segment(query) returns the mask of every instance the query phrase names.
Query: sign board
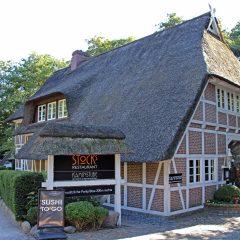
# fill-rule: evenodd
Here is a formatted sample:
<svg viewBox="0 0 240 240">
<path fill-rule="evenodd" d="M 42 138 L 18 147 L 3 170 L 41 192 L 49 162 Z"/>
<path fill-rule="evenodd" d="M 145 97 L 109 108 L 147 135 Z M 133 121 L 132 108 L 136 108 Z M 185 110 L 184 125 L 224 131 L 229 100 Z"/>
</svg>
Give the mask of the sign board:
<svg viewBox="0 0 240 240">
<path fill-rule="evenodd" d="M 114 155 L 73 155 L 69 156 L 65 155 L 54 155 L 54 181 L 63 181 L 70 180 L 77 181 L 86 180 L 109 179 L 115 179 L 115 159 Z"/>
<path fill-rule="evenodd" d="M 37 222 L 38 228 L 59 227 L 64 227 L 64 190 L 39 190 L 38 211 L 38 220 Z"/>
<path fill-rule="evenodd" d="M 182 183 L 182 173 L 179 173 L 175 174 L 169 174 L 169 184 L 178 183 Z"/>
<path fill-rule="evenodd" d="M 95 195 L 104 195 L 115 194 L 115 185 L 102 185 L 98 186 L 90 186 L 72 187 L 64 187 L 65 192 L 65 196 L 68 197 L 82 196 Z"/>
</svg>

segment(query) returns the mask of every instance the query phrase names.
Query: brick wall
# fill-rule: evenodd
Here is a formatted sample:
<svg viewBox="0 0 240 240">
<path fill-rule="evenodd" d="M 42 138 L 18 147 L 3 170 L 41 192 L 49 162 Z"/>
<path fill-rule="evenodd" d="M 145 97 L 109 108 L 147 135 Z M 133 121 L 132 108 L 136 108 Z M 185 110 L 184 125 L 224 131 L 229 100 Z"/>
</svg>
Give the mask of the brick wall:
<svg viewBox="0 0 240 240">
<path fill-rule="evenodd" d="M 202 188 L 198 187 L 198 188 L 189 189 L 189 205 L 190 209 L 192 207 L 194 207 L 202 205 Z"/>
<path fill-rule="evenodd" d="M 214 193 L 216 190 L 216 186 L 206 186 L 205 189 L 205 201 L 208 200 L 212 200 L 214 195 Z"/>
<path fill-rule="evenodd" d="M 216 154 L 216 135 L 212 133 L 206 133 L 205 131 L 204 136 L 204 153 L 207 154 Z"/>
<path fill-rule="evenodd" d="M 216 123 L 216 106 L 214 105 L 210 105 L 212 104 L 205 103 L 205 121 L 213 123 Z"/>
<path fill-rule="evenodd" d="M 240 117 L 237 117 L 238 125 L 240 128 Z"/>
<path fill-rule="evenodd" d="M 205 99 L 209 101 L 216 102 L 216 98 L 215 85 L 214 85 L 210 83 L 209 83 L 204 93 Z"/>
<path fill-rule="evenodd" d="M 218 134 L 217 139 L 218 137 L 218 154 L 226 154 L 226 135 L 222 134 Z"/>
<path fill-rule="evenodd" d="M 183 137 L 185 138 L 183 138 L 181 143 L 177 152 L 177 154 L 186 154 L 186 136 Z"/>
<path fill-rule="evenodd" d="M 227 125 L 227 114 L 226 113 L 218 112 L 218 120 L 219 124 L 226 125 Z"/>
<path fill-rule="evenodd" d="M 218 158 L 218 180 L 221 181 L 222 181 L 223 171 L 222 167 L 224 163 L 224 158 Z"/>
<path fill-rule="evenodd" d="M 182 181 L 181 186 L 185 186 L 186 184 L 186 158 L 174 158 L 176 166 L 177 172 L 178 173 L 182 173 Z M 173 167 L 173 163 L 171 161 L 170 172 L 170 173 L 174 174 L 175 172 Z M 177 187 L 177 184 L 171 184 L 171 187 Z"/>
<path fill-rule="evenodd" d="M 127 206 L 130 207 L 138 208 L 142 208 L 142 188 L 138 187 L 127 187 L 128 194 L 127 195 Z"/>
<path fill-rule="evenodd" d="M 157 173 L 158 163 L 147 163 L 146 166 L 146 183 L 149 184 L 153 184 L 155 179 L 156 173 Z"/>
<path fill-rule="evenodd" d="M 158 183 L 156 184 L 160 185 L 164 185 L 164 164 L 163 164 L 161 169 L 160 174 L 158 181 Z"/>
<path fill-rule="evenodd" d="M 194 115 L 193 119 L 196 120 L 202 121 L 203 119 L 203 106 L 202 102 L 200 102 Z"/>
<path fill-rule="evenodd" d="M 236 116 L 229 114 L 228 115 L 229 121 L 229 125 L 233 127 L 236 127 L 237 125 Z"/>
<path fill-rule="evenodd" d="M 189 131 L 189 153 L 192 154 L 201 154 L 202 152 L 202 136 L 201 132 Z"/>
<path fill-rule="evenodd" d="M 172 191 L 170 196 L 171 198 L 171 212 L 179 210 L 180 210 L 184 209 L 182 208 L 182 204 L 180 196 L 179 191 Z M 183 196 L 184 204 L 186 207 L 186 192 L 184 189 L 182 192 Z"/>
<path fill-rule="evenodd" d="M 127 166 L 127 176 L 128 182 L 137 183 L 142 183 L 142 164 L 140 163 L 128 163 Z"/>
<path fill-rule="evenodd" d="M 155 194 L 154 196 L 152 205 L 151 210 L 163 212 L 164 210 L 164 191 L 161 189 L 156 189 Z"/>
</svg>

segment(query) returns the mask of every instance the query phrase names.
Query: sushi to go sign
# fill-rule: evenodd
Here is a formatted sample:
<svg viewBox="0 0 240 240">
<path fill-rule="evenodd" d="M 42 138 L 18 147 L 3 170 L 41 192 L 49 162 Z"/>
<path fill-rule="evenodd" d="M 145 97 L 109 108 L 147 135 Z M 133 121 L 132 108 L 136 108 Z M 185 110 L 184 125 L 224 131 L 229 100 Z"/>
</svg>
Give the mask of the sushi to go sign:
<svg viewBox="0 0 240 240">
<path fill-rule="evenodd" d="M 39 190 L 39 194 L 38 215 L 38 228 L 59 227 L 64 227 L 64 191 L 62 190 Z"/>
</svg>

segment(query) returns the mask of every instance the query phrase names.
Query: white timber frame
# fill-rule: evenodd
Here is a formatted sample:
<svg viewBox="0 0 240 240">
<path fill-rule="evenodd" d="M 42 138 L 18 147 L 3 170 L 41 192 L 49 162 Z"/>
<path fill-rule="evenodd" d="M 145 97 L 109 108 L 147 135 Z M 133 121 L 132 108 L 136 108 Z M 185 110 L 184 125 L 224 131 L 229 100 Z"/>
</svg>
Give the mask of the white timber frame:
<svg viewBox="0 0 240 240">
<path fill-rule="evenodd" d="M 210 78 L 203 91 L 199 101 L 188 124 L 184 134 L 177 148 L 172 161 L 174 169 L 175 162 L 175 158 L 186 158 L 186 186 L 178 187 L 179 191 L 186 190 L 186 208 L 181 210 L 175 211 L 170 213 L 170 215 L 189 211 L 199 209 L 204 207 L 205 199 L 206 187 L 213 186 L 217 188 L 222 185 L 226 183 L 222 178 L 222 176 L 218 176 L 218 171 L 219 167 L 223 168 L 225 166 L 219 166 L 218 159 L 221 158 L 226 158 L 228 155 L 228 144 L 233 140 L 240 141 L 240 135 L 237 133 L 240 129 L 240 125 L 238 119 L 240 116 L 239 112 L 235 112 L 228 110 L 219 108 L 217 100 L 217 88 L 223 89 L 225 91 L 231 91 L 235 94 L 237 94 L 236 88 L 214 78 Z M 201 182 L 193 184 L 189 182 L 189 159 L 199 159 L 201 162 Z M 189 149 L 189 131 L 193 132 L 197 132 L 201 133 L 202 145 L 202 150 L 200 154 L 190 154 Z M 199 188 L 199 186 L 202 190 L 202 204 L 203 205 L 189 208 L 189 190 L 195 188 Z M 206 133 L 210 133 L 214 134 L 216 146 L 215 145 L 216 153 L 214 154 L 205 154 L 205 143 L 204 134 Z M 214 181 L 205 181 L 204 170 L 204 159 L 214 159 Z M 208 122 L 206 118 L 206 103 L 216 107 L 216 122 Z M 209 83 L 213 84 L 215 87 L 215 92 L 216 102 L 210 101 L 205 98 L 205 91 Z M 226 139 L 226 154 L 219 153 L 218 146 L 218 135 L 224 135 Z M 186 137 L 186 154 L 177 154 L 178 150 L 184 137 Z M 200 103 L 202 106 L 202 114 L 203 120 L 195 120 L 194 116 Z M 226 113 L 227 121 L 226 125 L 219 123 L 219 113 Z M 232 115 L 236 120 L 236 126 L 231 126 L 230 123 L 229 115 Z M 198 124 L 202 126 L 199 128 L 191 127 L 190 124 Z M 220 127 L 226 129 L 226 132 L 222 131 L 219 131 Z M 225 109 L 227 106 L 227 100 L 225 95 Z M 171 188 L 171 191 L 176 190 L 176 188 Z M 180 193 L 181 203 L 182 201 L 182 197 Z M 210 129 L 206 126 L 213 127 Z M 175 168 L 174 171 L 176 173 Z"/>
<path fill-rule="evenodd" d="M 124 190 L 123 198 L 124 198 L 122 209 L 145 213 L 156 214 L 156 215 L 167 216 L 193 211 L 204 207 L 206 188 L 213 186 L 217 188 L 225 183 L 220 175 L 218 177 L 218 172 L 220 167 L 218 161 L 219 158 L 225 158 L 227 155 L 219 152 L 218 140 L 219 136 L 224 135 L 226 139 L 226 149 L 228 149 L 228 143 L 232 140 L 240 140 L 240 135 L 237 133 L 240 128 L 240 123 L 236 127 L 230 126 L 228 114 L 227 117 L 227 124 L 223 125 L 218 122 L 218 116 L 219 112 L 223 112 L 221 109 L 217 108 L 217 100 L 215 102 L 205 98 L 205 93 L 209 83 L 215 85 L 215 91 L 218 85 L 210 78 L 208 82 L 203 90 L 199 100 L 180 142 L 172 159 L 168 160 L 160 161 L 156 167 L 156 173 L 151 184 L 147 183 L 146 169 L 148 168 L 148 163 L 142 163 L 142 177 L 141 182 L 131 182 L 130 178 L 128 175 L 128 163 L 124 161 L 123 168 L 123 175 L 124 181 L 121 182 Z M 178 168 L 179 166 L 176 158 L 182 158 L 186 160 L 186 166 L 185 170 L 186 176 L 186 184 L 177 184 L 174 186 L 169 185 L 169 174 L 171 169 L 172 173 L 181 173 Z M 201 183 L 189 183 L 189 159 L 199 159 L 201 163 Z M 201 141 L 202 149 L 200 154 L 194 154 L 190 153 L 189 148 L 189 132 L 193 132 L 191 131 L 201 133 L 202 143 Z M 130 191 L 129 187 L 137 187 L 142 189 L 142 207 L 130 207 L 128 201 L 132 201 L 128 197 Z M 204 159 L 211 159 L 215 160 L 214 181 L 205 181 L 204 170 Z M 215 144 L 216 154 L 206 154 L 204 138 L 205 133 L 210 133 L 215 134 Z M 194 207 L 190 205 L 190 191 L 195 188 L 202 188 L 202 197 L 200 201 L 200 205 Z M 154 210 L 154 205 L 156 201 L 163 201 L 155 197 L 157 188 L 163 190 L 164 194 L 164 211 Z M 171 210 L 171 192 L 177 192 L 179 193 L 180 205 L 180 210 Z M 216 122 L 209 122 L 208 123 L 206 113 L 208 105 L 216 106 Z M 200 103 L 202 106 L 202 121 L 196 120 L 195 121 L 194 116 Z M 181 143 L 184 137 L 186 137 L 186 152 L 182 154 L 177 153 Z M 163 171 L 164 173 L 164 184 L 158 183 L 159 178 Z M 198 128 L 190 124 L 197 124 L 201 127 Z M 232 114 L 233 116 L 233 112 L 226 111 L 223 113 Z M 226 128 L 226 132 L 220 130 L 221 127 Z M 107 205 L 113 206 L 109 200 Z M 147 198 L 146 190 L 148 190 L 148 196 Z M 234 132 L 229 131 L 233 128 Z M 237 122 L 237 115 L 236 118 L 236 123 Z"/>
<path fill-rule="evenodd" d="M 54 156 L 52 155 L 48 155 L 48 159 L 47 164 L 48 164 L 47 169 L 47 181 L 42 183 L 42 187 L 44 187 L 48 190 L 53 190 L 55 186 L 56 187 L 64 187 L 85 186 L 92 186 L 111 185 L 115 185 L 115 201 L 114 210 L 119 213 L 119 217 L 117 225 L 121 227 L 121 171 L 120 154 L 115 154 L 115 179 L 107 179 L 95 180 L 75 181 L 54 181 Z"/>
</svg>

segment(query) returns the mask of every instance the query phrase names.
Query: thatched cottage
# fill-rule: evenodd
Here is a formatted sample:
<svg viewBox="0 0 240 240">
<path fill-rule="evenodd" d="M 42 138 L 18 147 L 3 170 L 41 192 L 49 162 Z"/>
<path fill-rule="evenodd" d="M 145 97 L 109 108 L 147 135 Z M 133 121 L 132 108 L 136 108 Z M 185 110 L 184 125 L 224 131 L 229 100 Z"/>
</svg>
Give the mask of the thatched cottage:
<svg viewBox="0 0 240 240">
<path fill-rule="evenodd" d="M 43 149 L 53 149 L 64 155 L 68 149 L 75 151 L 79 143 L 77 139 L 81 138 L 86 140 L 86 149 L 93 144 L 97 152 L 102 153 L 110 152 L 129 153 L 121 155 L 122 167 L 122 209 L 167 216 L 203 208 L 205 201 L 212 198 L 214 192 L 220 185 L 225 184 L 223 170 L 227 165 L 226 157 L 230 154 L 229 147 L 240 140 L 240 63 L 224 42 L 216 20 L 209 12 L 172 28 L 156 33 L 95 57 L 89 58 L 79 50 L 74 52 L 70 67 L 56 71 L 35 94 L 26 103 L 23 109 L 19 109 L 6 120 L 16 124 L 15 134 L 17 154 L 16 166 L 20 169 L 45 170 L 47 157 Z M 178 174 L 182 173 L 182 181 L 178 183 L 169 183 L 169 174 Z M 113 199 L 109 198 L 108 205 L 112 204 Z"/>
</svg>

